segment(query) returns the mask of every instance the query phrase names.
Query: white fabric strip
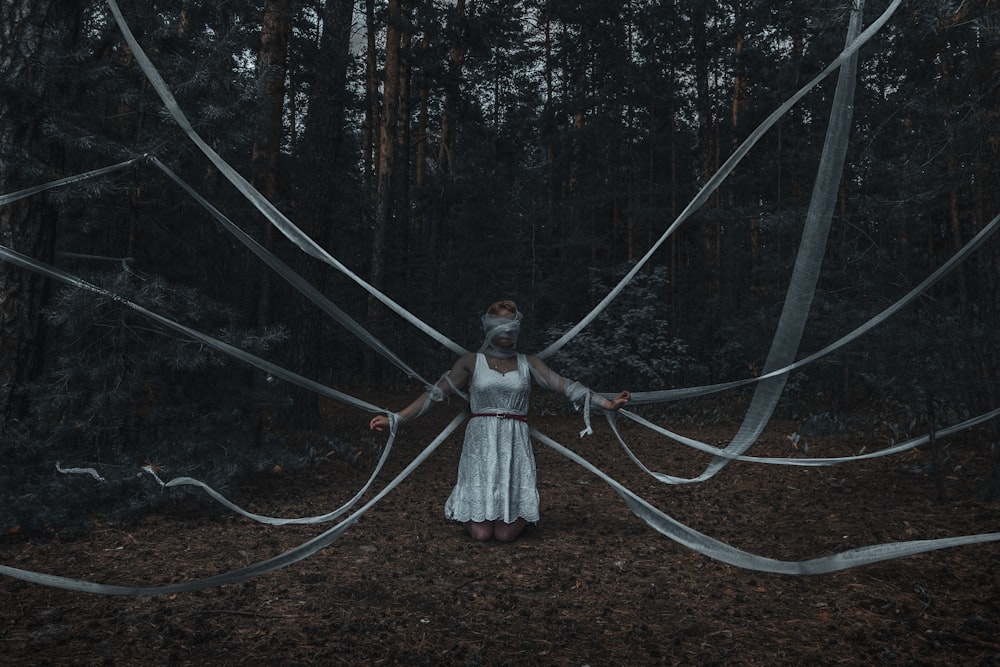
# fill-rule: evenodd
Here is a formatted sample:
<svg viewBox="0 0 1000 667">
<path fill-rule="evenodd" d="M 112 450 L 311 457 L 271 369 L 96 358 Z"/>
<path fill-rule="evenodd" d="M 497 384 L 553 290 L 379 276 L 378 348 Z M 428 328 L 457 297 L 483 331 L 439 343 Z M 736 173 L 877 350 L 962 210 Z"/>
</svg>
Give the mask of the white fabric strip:
<svg viewBox="0 0 1000 667">
<path fill-rule="evenodd" d="M 180 477 L 172 479 L 165 483 L 156 476 L 151 469 L 143 468 L 154 475 L 163 488 L 170 488 L 182 486 L 193 486 L 201 489 L 213 499 L 232 511 L 257 522 L 270 525 L 309 525 L 329 522 L 338 518 L 351 509 L 370 488 L 388 458 L 398 431 L 398 420 L 390 419 L 390 434 L 375 468 L 367 481 L 353 497 L 337 509 L 321 515 L 307 517 L 285 518 L 262 515 L 250 512 L 237 505 L 205 483 L 189 477 Z"/>
<path fill-rule="evenodd" d="M 277 273 L 334 320 L 411 378 L 418 379 L 427 387 L 432 385 L 361 325 L 333 303 L 321 292 L 305 280 L 273 254 L 254 240 L 158 159 L 151 155 L 149 161 L 184 190 L 233 236 Z"/>
<path fill-rule="evenodd" d="M 506 336 L 516 341 L 519 335 L 523 316 L 521 312 L 516 312 L 514 318 L 494 316 L 485 313 L 481 318 L 484 331 L 484 341 L 478 351 L 494 358 L 513 358 L 518 353 L 513 349 L 504 349 L 496 346 L 493 341 L 495 337 Z"/>
<path fill-rule="evenodd" d="M 1000 533 L 989 533 L 949 538 L 882 544 L 857 548 L 827 556 L 803 561 L 783 561 L 746 552 L 708 536 L 676 520 L 616 481 L 581 456 L 533 428 L 531 432 L 533 437 L 600 478 L 621 496 L 636 515 L 657 531 L 676 542 L 710 558 L 745 569 L 782 574 L 810 575 L 823 574 L 896 558 L 952 547 L 1000 541 Z"/>
<path fill-rule="evenodd" d="M 56 462 L 56 470 L 63 474 L 80 474 L 89 475 L 98 481 L 102 482 L 106 481 L 97 471 L 97 470 L 91 467 L 83 468 L 77 467 L 63 468 L 60 462 Z"/>
<path fill-rule="evenodd" d="M 857 74 L 857 53 L 855 52 L 842 64 L 832 104 L 829 123 L 804 227 L 791 278 L 776 331 L 763 369 L 765 375 L 793 362 L 797 354 L 820 273 L 836 203 L 849 141 Z M 728 454 L 742 454 L 756 441 L 770 420 L 783 392 L 788 375 L 782 374 L 763 380 L 757 384 L 749 407 L 739 430 L 726 448 Z M 861 27 L 863 2 L 856 0 L 851 14 L 846 43 L 852 44 Z M 731 458 L 715 457 L 698 479 L 709 479 L 728 464 Z"/>
<path fill-rule="evenodd" d="M 454 418 L 422 452 L 375 496 L 368 502 L 342 521 L 316 537 L 274 557 L 240 568 L 207 578 L 154 586 L 119 585 L 107 584 L 36 572 L 0 565 L 0 574 L 28 582 L 69 590 L 108 595 L 162 595 L 204 589 L 242 581 L 274 571 L 300 561 L 316 553 L 334 542 L 367 511 L 383 498 L 425 461 L 452 432 L 468 418 L 467 410 Z"/>
<path fill-rule="evenodd" d="M 706 395 L 748 385 L 789 373 L 805 366 L 857 339 L 881 324 L 918 298 L 963 262 L 1000 228 L 1000 214 L 997 214 L 979 233 L 929 276 L 889 307 L 846 335 L 816 352 L 784 367 L 765 373 L 758 377 L 724 383 L 679 389 L 644 392 L 632 392 L 630 404 L 636 405 L 674 401 Z"/>
<path fill-rule="evenodd" d="M 333 257 L 302 231 L 234 169 L 198 135 L 180 108 L 165 82 L 135 38 L 114 0 L 107 0 L 110 9 L 138 64 L 174 119 L 185 133 L 219 170 L 265 217 L 271 224 L 303 251 L 335 268 L 416 328 L 457 354 L 468 353 L 465 349 L 428 325 L 394 301 L 362 279 Z"/>
<path fill-rule="evenodd" d="M 619 414 L 674 441 L 706 453 L 736 461 L 763 464 L 783 465 L 803 467 L 823 467 L 894 455 L 917 448 L 929 442 L 930 436 L 926 434 L 886 448 L 863 454 L 841 457 L 794 458 L 790 457 L 759 457 L 733 454 L 725 450 L 714 447 L 706 443 L 674 433 L 627 410 L 621 410 L 620 413 L 607 413 L 609 423 L 618 441 L 635 464 L 643 471 L 663 483 L 675 485 L 694 483 L 700 481 L 696 478 L 682 478 L 650 470 L 634 453 L 626 444 L 617 427 L 614 415 Z M 948 427 L 937 430 L 934 435 L 939 440 L 1000 417 L 1000 407 L 978 416 Z"/>
<path fill-rule="evenodd" d="M 152 320 L 201 342 L 225 354 L 232 356 L 282 379 L 327 397 L 359 408 L 370 412 L 389 413 L 390 411 L 321 384 L 254 355 L 153 312 L 120 296 L 110 292 L 60 270 L 37 261 L 0 244 L 0 257 L 14 264 L 56 280 L 106 297 L 132 309 Z"/>
<path fill-rule="evenodd" d="M 64 186 L 123 170 L 144 159 L 145 158 L 136 158 L 114 165 L 56 180 L 47 183 L 0 196 L 0 207 L 53 188 Z"/>
<path fill-rule="evenodd" d="M 901 4 L 902 0 L 893 0 L 884 13 L 819 74 L 793 95 L 759 125 L 706 183 L 670 226 L 617 285 L 576 325 L 536 356 L 545 360 L 559 350 L 595 319 L 620 293 L 644 267 L 674 231 L 702 206 L 764 134 L 804 96 L 829 75 L 855 55 L 858 49 L 882 29 Z"/>
</svg>

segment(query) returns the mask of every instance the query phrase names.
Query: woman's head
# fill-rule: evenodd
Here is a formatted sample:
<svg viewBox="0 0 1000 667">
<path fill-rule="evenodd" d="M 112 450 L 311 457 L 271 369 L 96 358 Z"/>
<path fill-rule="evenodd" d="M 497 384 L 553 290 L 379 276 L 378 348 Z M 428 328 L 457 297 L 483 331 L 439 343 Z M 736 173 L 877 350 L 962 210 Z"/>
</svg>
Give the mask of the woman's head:
<svg viewBox="0 0 1000 667">
<path fill-rule="evenodd" d="M 492 304 L 482 318 L 483 327 L 486 337 L 483 349 L 490 348 L 495 352 L 498 348 L 506 348 L 513 349 L 516 343 L 519 332 L 522 315 L 518 309 L 516 303 L 510 300 L 501 300 Z"/>
<path fill-rule="evenodd" d="M 487 315 L 494 316 L 500 316 L 504 314 L 503 311 L 507 311 L 509 315 L 507 316 L 517 316 L 519 311 L 515 302 L 511 300 L 500 300 L 490 305 L 487 311 Z"/>
</svg>

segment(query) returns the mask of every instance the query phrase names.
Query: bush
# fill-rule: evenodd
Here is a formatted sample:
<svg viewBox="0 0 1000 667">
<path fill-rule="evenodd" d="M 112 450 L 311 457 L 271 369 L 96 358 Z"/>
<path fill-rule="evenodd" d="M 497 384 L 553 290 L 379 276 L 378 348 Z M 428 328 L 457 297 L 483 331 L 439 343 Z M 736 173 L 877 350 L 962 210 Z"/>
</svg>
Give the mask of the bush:
<svg viewBox="0 0 1000 667">
<path fill-rule="evenodd" d="M 46 362 L 42 377 L 28 388 L 31 410 L 28 420 L 10 426 L 0 434 L 0 447 L 6 461 L 1 476 L 6 514 L 0 517 L 0 530 L 38 531 L 51 525 L 84 524 L 93 513 L 120 518 L 161 500 L 160 484 L 142 469 L 147 466 L 165 478 L 190 474 L 223 491 L 239 473 L 304 461 L 307 453 L 287 451 L 283 439 L 268 434 L 266 416 L 286 402 L 280 385 L 196 341 L 165 331 L 137 312 L 108 297 L 68 287 L 56 293 L 45 315 L 50 328 L 46 345 Z M 252 353 L 262 355 L 286 339 L 283 329 L 241 330 L 232 312 L 187 288 L 173 286 L 125 268 L 121 272 L 94 277 L 91 281 L 118 295 Z M 60 462 L 64 467 L 95 468 L 106 480 L 100 483 L 88 475 L 65 475 L 55 469 Z"/>
<path fill-rule="evenodd" d="M 673 335 L 668 309 L 662 297 L 667 285 L 666 270 L 661 266 L 649 272 L 638 274 L 625 290 L 593 323 L 578 334 L 552 361 L 562 375 L 578 380 L 598 391 L 616 391 L 626 388 L 636 391 L 662 389 L 672 385 L 690 360 L 685 342 Z M 590 290 L 594 294 L 604 294 L 610 288 L 592 273 Z M 549 340 L 555 340 L 572 325 L 559 323 L 546 330 Z"/>
</svg>

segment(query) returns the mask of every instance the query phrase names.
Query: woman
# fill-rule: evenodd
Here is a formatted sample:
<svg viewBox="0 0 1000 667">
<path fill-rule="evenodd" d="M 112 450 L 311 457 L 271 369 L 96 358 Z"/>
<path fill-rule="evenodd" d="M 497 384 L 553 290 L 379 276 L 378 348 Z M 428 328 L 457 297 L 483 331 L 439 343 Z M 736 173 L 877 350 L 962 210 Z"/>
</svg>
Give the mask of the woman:
<svg viewBox="0 0 1000 667">
<path fill-rule="evenodd" d="M 446 518 L 462 523 L 476 540 L 509 542 L 517 538 L 529 524 L 539 520 L 539 498 L 536 486 L 536 467 L 526 418 L 532 377 L 543 387 L 563 394 L 575 402 L 595 401 L 606 410 L 618 410 L 631 399 L 626 390 L 609 402 L 575 382 L 569 382 L 552 371 L 539 359 L 515 351 L 522 316 L 513 301 L 505 300 L 492 304 L 482 319 L 486 337 L 482 351 L 462 356 L 432 391 L 423 394 L 397 415 L 401 424 L 425 413 L 432 400 L 440 401 L 449 393 L 460 393 L 468 387 L 472 415 L 467 427 L 455 486 L 445 505 Z M 381 430 L 389 425 L 389 417 L 380 414 L 371 420 L 370 429 Z"/>
</svg>

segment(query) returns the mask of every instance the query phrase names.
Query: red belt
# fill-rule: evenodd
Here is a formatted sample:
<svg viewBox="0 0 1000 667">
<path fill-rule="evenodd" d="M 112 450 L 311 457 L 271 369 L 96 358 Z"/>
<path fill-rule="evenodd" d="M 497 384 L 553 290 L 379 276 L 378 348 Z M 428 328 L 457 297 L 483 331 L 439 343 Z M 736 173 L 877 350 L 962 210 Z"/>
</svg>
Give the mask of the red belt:
<svg viewBox="0 0 1000 667">
<path fill-rule="evenodd" d="M 527 417 L 524 415 L 512 413 L 496 412 L 491 412 L 489 413 L 476 413 L 471 415 L 471 417 L 494 417 L 500 419 L 512 419 L 518 421 L 527 422 Z"/>
</svg>

